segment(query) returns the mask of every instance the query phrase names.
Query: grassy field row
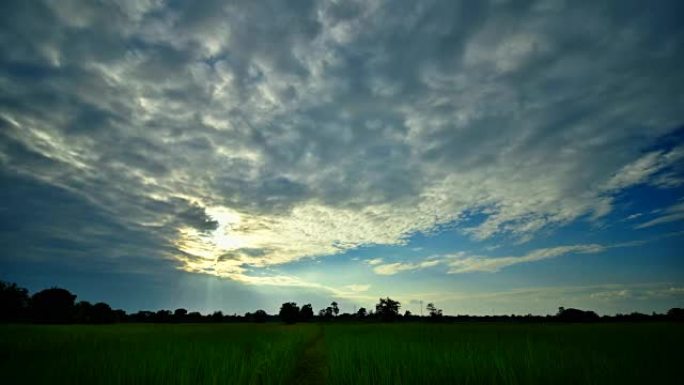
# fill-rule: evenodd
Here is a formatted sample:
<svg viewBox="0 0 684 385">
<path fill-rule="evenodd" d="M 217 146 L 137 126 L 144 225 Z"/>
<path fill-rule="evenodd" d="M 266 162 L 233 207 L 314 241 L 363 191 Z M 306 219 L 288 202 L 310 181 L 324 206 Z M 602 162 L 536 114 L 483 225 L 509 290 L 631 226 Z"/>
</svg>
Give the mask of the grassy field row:
<svg viewBox="0 0 684 385">
<path fill-rule="evenodd" d="M 647 323 L 643 324 L 382 324 L 300 324 L 296 325 L 250 324 L 157 325 L 127 324 L 99 326 L 70 325 L 66 326 L 0 325 L 0 369 L 3 384 L 125 384 L 129 383 L 162 384 L 286 384 L 290 383 L 367 384 L 580 384 L 676 383 L 684 341 L 684 327 L 680 324 Z"/>
<path fill-rule="evenodd" d="M 66 326 L 2 326 L 1 339 L 0 367 L 4 384 L 235 384 L 283 384 L 287 383 L 303 346 L 316 330 L 309 325 L 280 326 L 239 324 L 235 325 L 177 325 L 119 324 L 103 326 L 70 325 Z"/>
<path fill-rule="evenodd" d="M 597 384 L 672 384 L 678 376 L 684 338 L 682 325 L 654 324 L 575 325 L 509 324 L 473 324 L 439 325 L 411 324 L 407 325 L 369 326 L 334 326 L 326 329 L 327 356 L 330 384 Z"/>
</svg>

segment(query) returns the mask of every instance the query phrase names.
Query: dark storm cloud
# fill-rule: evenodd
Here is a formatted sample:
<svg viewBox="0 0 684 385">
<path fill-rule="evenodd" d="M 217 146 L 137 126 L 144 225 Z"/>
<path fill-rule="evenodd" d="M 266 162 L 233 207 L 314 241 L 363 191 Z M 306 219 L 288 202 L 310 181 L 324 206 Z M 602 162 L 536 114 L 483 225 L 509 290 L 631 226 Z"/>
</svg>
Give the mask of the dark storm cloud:
<svg viewBox="0 0 684 385">
<path fill-rule="evenodd" d="M 582 217 L 601 217 L 611 211 L 615 192 L 633 185 L 647 182 L 665 188 L 679 184 L 683 150 L 677 145 L 662 149 L 653 144 L 682 124 L 683 51 L 684 31 L 677 19 L 683 10 L 679 1 L 648 3 L 633 1 L 351 1 L 243 2 L 99 1 L 3 1 L 0 34 L 0 161 L 6 175 L 18 175 L 69 191 L 129 231 L 147 237 L 168 255 L 186 255 L 203 242 L 217 253 L 207 264 L 230 251 L 259 266 L 340 251 L 365 244 L 398 244 L 415 231 L 426 231 L 479 210 L 488 218 L 476 228 L 460 228 L 478 240 L 502 233 L 524 241 L 543 229 L 565 224 Z M 220 247 L 209 234 L 216 230 L 229 239 Z M 188 228 L 198 230 L 186 239 L 179 235 Z M 77 249 L 79 240 L 58 247 Z M 258 255 L 238 250 L 267 250 Z"/>
</svg>

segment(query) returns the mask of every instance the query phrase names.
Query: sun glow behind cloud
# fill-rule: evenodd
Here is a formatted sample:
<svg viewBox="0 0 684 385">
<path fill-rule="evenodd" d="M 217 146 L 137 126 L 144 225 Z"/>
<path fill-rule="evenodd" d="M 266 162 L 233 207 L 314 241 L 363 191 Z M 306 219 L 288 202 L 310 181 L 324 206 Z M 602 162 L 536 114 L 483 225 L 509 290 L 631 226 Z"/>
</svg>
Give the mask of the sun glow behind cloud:
<svg viewBox="0 0 684 385">
<path fill-rule="evenodd" d="M 442 223 L 463 221 L 465 211 L 476 209 L 490 214 L 484 222 L 475 227 L 466 227 L 463 231 L 477 239 L 487 239 L 498 233 L 510 233 L 520 237 L 521 241 L 529 240 L 536 232 L 547 226 L 567 222 L 587 213 L 598 219 L 611 211 L 611 194 L 623 188 L 646 182 L 681 158 L 682 148 L 678 147 L 668 152 L 659 151 L 648 153 L 614 173 L 604 186 L 598 185 L 593 192 L 588 191 L 584 196 L 568 198 L 561 202 L 552 195 L 539 196 L 531 177 L 522 183 L 513 180 L 507 184 L 508 190 L 499 192 L 482 176 L 464 174 L 459 178 L 448 177 L 439 183 L 426 188 L 423 194 L 412 198 L 402 205 L 375 204 L 356 209 L 337 208 L 314 203 L 299 204 L 283 215 L 240 213 L 227 207 L 209 206 L 204 209 L 208 218 L 217 222 L 216 228 L 209 231 L 186 226 L 178 229 L 177 247 L 182 253 L 179 259 L 183 261 L 187 270 L 246 280 L 252 279 L 243 273 L 246 267 L 260 268 L 285 264 L 303 259 L 335 254 L 366 245 L 402 245 L 408 236 L 417 232 L 430 232 Z M 438 261 L 425 261 L 417 263 L 397 263 L 374 267 L 381 274 L 392 274 L 397 271 L 436 266 Z M 489 261 L 484 257 L 477 257 L 478 264 L 498 266 L 505 260 Z M 450 196 L 448 191 L 459 191 L 459 196 Z M 547 193 L 551 193 L 550 186 L 543 186 Z M 460 270 L 450 265 L 449 272 Z M 505 178 L 498 187 L 504 188 Z M 538 260 L 532 256 L 529 261 Z"/>
</svg>

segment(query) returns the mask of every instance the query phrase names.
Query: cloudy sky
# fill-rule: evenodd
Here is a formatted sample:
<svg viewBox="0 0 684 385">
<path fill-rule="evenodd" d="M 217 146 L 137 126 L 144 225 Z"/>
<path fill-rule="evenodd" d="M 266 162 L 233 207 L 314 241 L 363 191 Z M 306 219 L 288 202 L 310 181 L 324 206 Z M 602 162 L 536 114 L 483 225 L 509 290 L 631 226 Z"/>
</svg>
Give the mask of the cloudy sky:
<svg viewBox="0 0 684 385">
<path fill-rule="evenodd" d="M 336 299 L 344 312 L 374 304 L 381 295 L 399 299 L 405 308 L 419 313 L 419 301 L 433 301 L 447 313 L 553 313 L 558 306 L 590 308 L 599 312 L 660 311 L 684 304 L 684 33 L 682 1 L 451 1 L 337 1 L 6 0 L 0 7 L 0 277 L 35 290 L 55 285 L 69 288 L 87 301 L 105 301 L 128 310 L 184 307 L 195 310 L 240 313 L 260 307 L 274 313 L 282 301 L 312 302 L 317 309 Z"/>
</svg>

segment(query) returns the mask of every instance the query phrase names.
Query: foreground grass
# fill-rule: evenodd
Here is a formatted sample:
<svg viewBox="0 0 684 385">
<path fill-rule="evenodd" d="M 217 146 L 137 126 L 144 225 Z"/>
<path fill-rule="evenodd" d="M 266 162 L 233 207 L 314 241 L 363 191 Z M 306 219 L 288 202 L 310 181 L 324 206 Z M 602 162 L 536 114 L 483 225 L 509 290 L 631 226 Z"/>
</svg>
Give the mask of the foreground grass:
<svg viewBox="0 0 684 385">
<path fill-rule="evenodd" d="M 165 325 L 121 324 L 101 326 L 70 325 L 66 326 L 0 325 L 0 371 L 3 384 L 275 384 L 283 384 L 289 381 L 300 350 L 311 337 L 314 331 L 310 326 L 250 325 Z"/>
<path fill-rule="evenodd" d="M 308 324 L 304 325 L 246 324 L 165 325 L 131 324 L 87 326 L 0 325 L 0 383 L 7 384 L 322 384 L 462 384 L 665 384 L 677 382 L 684 336 L 684 325 L 660 323 L 628 324 L 494 324 Z"/>
<path fill-rule="evenodd" d="M 684 339 L 684 328 L 680 325 L 652 323 L 648 324 L 551 324 L 466 324 L 438 325 L 420 324 L 398 325 L 331 325 L 325 328 L 325 337 L 328 348 L 329 384 L 547 384 L 660 384 L 677 383 Z"/>
</svg>

